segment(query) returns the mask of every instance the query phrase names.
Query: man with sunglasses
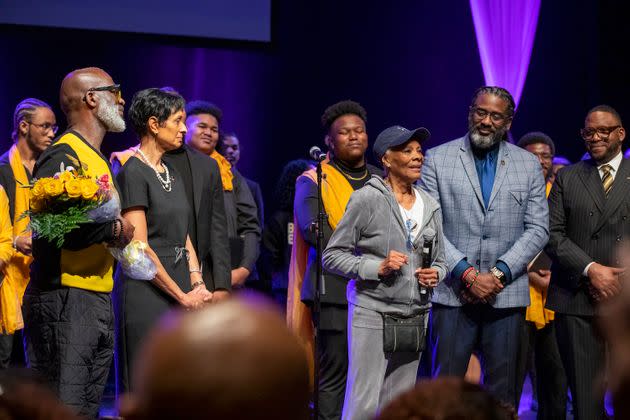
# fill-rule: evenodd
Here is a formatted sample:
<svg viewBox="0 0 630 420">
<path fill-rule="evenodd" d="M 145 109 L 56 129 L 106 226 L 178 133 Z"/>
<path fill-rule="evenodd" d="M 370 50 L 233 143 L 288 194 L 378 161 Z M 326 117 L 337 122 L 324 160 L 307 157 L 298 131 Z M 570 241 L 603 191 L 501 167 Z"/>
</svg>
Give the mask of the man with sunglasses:
<svg viewBox="0 0 630 420">
<path fill-rule="evenodd" d="M 482 355 L 485 385 L 499 399 L 518 408 L 524 368 L 520 355 L 526 308 L 529 304 L 527 265 L 548 241 L 548 208 L 545 193 L 545 184 L 538 159 L 530 153 L 505 141 L 514 116 L 515 104 L 509 92 L 501 87 L 485 86 L 476 91 L 468 115 L 468 133 L 463 137 L 429 150 L 426 155 L 421 181 L 428 192 L 442 205 L 446 257 L 451 273 L 434 291 L 431 319 L 430 341 L 433 347 L 433 374 L 464 377 L 472 351 L 478 349 Z"/>
<path fill-rule="evenodd" d="M 31 253 L 31 236 L 27 229 L 30 218 L 21 216 L 29 207 L 29 190 L 21 187 L 31 181 L 33 168 L 40 155 L 51 143 L 57 130 L 55 114 L 47 103 L 35 98 L 26 98 L 17 105 L 13 115 L 12 147 L 0 157 L 0 183 L 7 195 L 9 207 L 8 215 L 1 215 L 8 218 L 12 227 L 12 243 L 15 250 L 7 261 L 0 276 L 0 298 L 3 306 L 0 316 L 0 370 L 8 367 L 14 343 L 21 338 L 21 333 L 14 337 L 14 333 L 19 332 L 23 327 L 21 303 L 24 292 L 29 280 L 29 267 L 32 260 Z"/>
<path fill-rule="evenodd" d="M 134 227 L 120 217 L 113 221 L 100 223 L 86 223 L 67 234 L 61 247 L 43 238 L 33 238 L 32 251 L 34 260 L 31 266 L 31 279 L 24 296 L 23 307 L 25 325 L 24 333 L 28 365 L 46 379 L 62 401 L 83 416 L 96 419 L 113 354 L 114 334 L 114 320 L 110 293 L 113 286 L 113 259 L 106 246 L 123 247 L 133 238 Z M 81 169 L 90 177 L 109 177 L 112 190 L 116 189 L 109 164 L 99 150 L 107 132 L 121 132 L 126 128 L 123 116 L 124 103 L 119 87 L 105 71 L 97 68 L 86 68 L 73 71 L 64 78 L 60 91 L 60 103 L 69 127 L 38 159 L 33 174 L 35 178 L 51 177 L 66 170 Z"/>
<path fill-rule="evenodd" d="M 605 344 L 595 327 L 598 305 L 618 295 L 621 288 L 623 270 L 616 249 L 630 232 L 630 163 L 622 158 L 622 144 L 626 134 L 619 115 L 615 109 L 606 105 L 600 105 L 593 108 L 586 114 L 585 127 L 580 131 L 590 158 L 560 170 L 550 193 L 550 240 L 546 250 L 553 260 L 553 272 L 547 298 L 547 307 L 556 313 L 555 320 L 558 345 L 572 395 L 573 413 L 576 418 L 587 419 L 605 418 L 603 388 L 597 381 L 605 365 Z"/>
</svg>

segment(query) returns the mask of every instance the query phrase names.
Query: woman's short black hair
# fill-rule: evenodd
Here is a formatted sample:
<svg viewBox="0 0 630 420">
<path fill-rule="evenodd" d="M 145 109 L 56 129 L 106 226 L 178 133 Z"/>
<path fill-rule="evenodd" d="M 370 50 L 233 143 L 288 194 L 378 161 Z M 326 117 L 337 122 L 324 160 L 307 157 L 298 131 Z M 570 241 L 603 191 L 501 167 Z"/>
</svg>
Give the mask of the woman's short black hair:
<svg viewBox="0 0 630 420">
<path fill-rule="evenodd" d="M 185 100 L 180 94 L 170 87 L 163 88 L 151 88 L 142 90 L 135 93 L 132 99 L 128 114 L 128 118 L 131 125 L 138 137 L 142 137 L 148 133 L 148 121 L 151 116 L 157 118 L 159 124 L 162 124 L 174 113 L 185 108 Z"/>
</svg>

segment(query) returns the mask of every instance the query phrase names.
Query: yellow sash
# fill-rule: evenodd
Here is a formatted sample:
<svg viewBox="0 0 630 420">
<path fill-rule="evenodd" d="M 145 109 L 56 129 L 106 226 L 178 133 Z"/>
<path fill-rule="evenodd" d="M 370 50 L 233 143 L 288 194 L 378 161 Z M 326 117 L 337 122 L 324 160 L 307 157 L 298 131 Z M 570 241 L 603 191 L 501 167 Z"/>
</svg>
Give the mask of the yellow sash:
<svg viewBox="0 0 630 420">
<path fill-rule="evenodd" d="M 115 159 L 119 161 L 121 167 L 124 166 L 128 159 L 134 155 L 138 149 L 139 146 L 134 146 L 127 149 L 121 151 L 113 152 L 110 156 L 110 163 L 114 164 Z"/>
<path fill-rule="evenodd" d="M 30 278 L 30 265 L 33 258 L 17 251 L 13 252 L 11 247 L 11 255 L 4 272 L 5 276 L 0 292 L 1 308 L 0 328 L 7 334 L 12 334 L 23 327 L 23 322 L 21 310 L 22 299 Z M 31 234 L 27 231 L 29 221 L 28 217 L 20 219 L 21 215 L 29 209 L 29 189 L 24 187 L 30 183 L 17 147 L 13 145 L 9 152 L 9 161 L 16 183 L 13 223 L 10 239 L 12 246 L 12 238 Z M 4 210 L 0 210 L 2 222 L 3 228 L 5 215 Z M 6 216 L 9 216 L 8 199 Z M 10 219 L 7 219 L 6 223 L 10 224 Z M 2 196 L 7 197 L 3 190 Z M 4 208 L 4 202 L 0 205 Z"/>
<path fill-rule="evenodd" d="M 289 271 L 289 278 L 287 302 L 287 322 L 289 327 L 295 334 L 306 352 L 309 365 L 310 377 L 312 388 L 314 377 L 314 355 L 313 326 L 310 308 L 301 301 L 301 290 L 307 266 L 309 246 L 304 240 L 294 216 L 294 224 L 293 241 Z M 353 190 L 346 178 L 330 164 L 322 163 L 322 199 L 329 223 L 334 231 L 342 217 Z M 317 183 L 316 173 L 314 169 L 302 173 L 301 177 L 308 177 L 313 183 Z"/>
<path fill-rule="evenodd" d="M 552 321 L 555 317 L 555 312 L 545 308 L 545 306 L 547 295 L 547 289 L 542 289 L 530 283 L 529 289 L 530 295 L 530 305 L 526 311 L 526 320 L 535 324 L 537 329 L 541 329 L 545 327 L 546 324 Z M 547 182 L 546 189 L 546 194 L 548 198 L 552 184 Z"/>
<path fill-rule="evenodd" d="M 215 150 L 209 155 L 209 156 L 215 160 L 219 166 L 220 174 L 224 191 L 233 191 L 233 174 L 231 170 L 231 165 L 227 159 L 220 154 Z"/>
<path fill-rule="evenodd" d="M 72 251 L 65 249 L 61 249 L 61 255 L 60 268 L 62 285 L 99 292 L 111 292 L 113 285 L 113 269 L 114 259 L 106 248 L 104 244 L 94 244 L 86 248 L 78 251 Z M 112 175 L 107 162 L 91 147 L 73 133 L 66 133 L 54 144 L 68 144 L 77 155 L 84 170 L 90 176 L 96 178 L 106 173 L 112 181 Z M 115 189 L 113 183 L 111 188 Z"/>
</svg>

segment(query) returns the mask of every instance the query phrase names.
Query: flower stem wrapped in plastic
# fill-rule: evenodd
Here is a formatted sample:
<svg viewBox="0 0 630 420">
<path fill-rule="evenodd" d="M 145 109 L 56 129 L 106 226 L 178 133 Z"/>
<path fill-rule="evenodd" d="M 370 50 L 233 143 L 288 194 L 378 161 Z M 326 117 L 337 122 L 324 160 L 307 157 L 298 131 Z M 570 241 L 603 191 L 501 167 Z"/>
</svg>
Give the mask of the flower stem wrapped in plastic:
<svg viewBox="0 0 630 420">
<path fill-rule="evenodd" d="M 157 268 L 146 252 L 148 245 L 142 241 L 136 240 L 132 240 L 124 249 L 116 248 L 110 248 L 111 253 L 119 262 L 121 268 L 125 274 L 131 278 L 139 280 L 152 280 L 155 276 L 157 272 Z"/>
</svg>

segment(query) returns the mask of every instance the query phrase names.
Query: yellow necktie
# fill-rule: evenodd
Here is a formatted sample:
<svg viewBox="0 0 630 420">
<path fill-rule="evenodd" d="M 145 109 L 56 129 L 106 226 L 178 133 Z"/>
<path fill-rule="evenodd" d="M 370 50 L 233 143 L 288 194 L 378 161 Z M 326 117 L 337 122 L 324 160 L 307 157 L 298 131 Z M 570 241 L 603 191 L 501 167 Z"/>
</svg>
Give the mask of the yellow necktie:
<svg viewBox="0 0 630 420">
<path fill-rule="evenodd" d="M 610 165 L 606 164 L 601 167 L 601 169 L 603 172 L 602 181 L 604 190 L 607 196 L 612 187 L 614 179 L 611 173 L 612 168 Z"/>
</svg>

